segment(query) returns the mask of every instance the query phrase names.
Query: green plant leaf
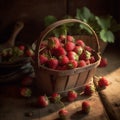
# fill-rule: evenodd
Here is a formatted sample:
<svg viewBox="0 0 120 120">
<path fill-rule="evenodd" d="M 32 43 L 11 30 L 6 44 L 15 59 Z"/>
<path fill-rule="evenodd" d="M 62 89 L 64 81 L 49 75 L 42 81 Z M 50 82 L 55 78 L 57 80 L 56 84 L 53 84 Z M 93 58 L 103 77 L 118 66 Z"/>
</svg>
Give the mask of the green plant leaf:
<svg viewBox="0 0 120 120">
<path fill-rule="evenodd" d="M 106 30 L 104 29 L 100 31 L 100 38 L 105 42 L 114 43 L 114 37 L 113 33 L 109 30 Z"/>
<path fill-rule="evenodd" d="M 95 19 L 96 19 L 98 24 L 100 25 L 101 29 L 109 29 L 111 27 L 111 23 L 112 17 L 110 16 L 104 17 L 100 17 L 96 16 Z"/>
<path fill-rule="evenodd" d="M 44 18 L 44 22 L 45 26 L 48 26 L 53 23 L 57 21 L 57 18 L 51 15 L 49 15 Z"/>
<path fill-rule="evenodd" d="M 79 19 L 84 20 L 82 21 L 89 23 L 87 22 L 93 19 L 94 19 L 94 14 L 86 7 L 81 8 L 83 9 L 77 9 L 76 12 L 76 18 Z"/>
<path fill-rule="evenodd" d="M 89 32 L 87 33 L 92 34 L 92 32 L 88 27 L 83 24 L 80 24 L 80 28 L 84 30 L 86 30 L 86 32 Z"/>
</svg>

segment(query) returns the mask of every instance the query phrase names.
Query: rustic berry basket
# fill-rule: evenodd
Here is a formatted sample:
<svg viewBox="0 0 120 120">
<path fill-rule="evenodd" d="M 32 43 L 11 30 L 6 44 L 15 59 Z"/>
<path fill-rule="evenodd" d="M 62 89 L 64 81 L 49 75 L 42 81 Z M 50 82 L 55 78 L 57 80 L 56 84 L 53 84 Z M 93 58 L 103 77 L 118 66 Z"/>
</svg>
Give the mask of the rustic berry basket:
<svg viewBox="0 0 120 120">
<path fill-rule="evenodd" d="M 35 84 L 37 87 L 38 92 L 41 94 L 47 94 L 49 95 L 53 93 L 53 92 L 64 93 L 68 91 L 70 89 L 81 89 L 84 85 L 89 83 L 90 82 L 91 82 L 93 76 L 94 76 L 96 69 L 100 62 L 100 57 L 101 59 L 99 52 L 100 47 L 99 44 L 98 38 L 95 32 L 89 25 L 85 23 L 80 20 L 74 19 L 65 19 L 56 22 L 47 27 L 41 34 L 39 39 L 37 40 L 36 45 L 35 56 L 36 54 L 35 61 L 35 73 L 36 77 Z M 84 67 L 80 67 L 68 70 L 56 70 L 45 67 L 40 64 L 39 57 L 40 46 L 42 41 L 43 41 L 50 31 L 51 31 L 57 27 L 63 24 L 69 23 L 73 23 L 71 22 L 76 22 L 82 24 L 83 24 L 91 30 L 96 40 L 96 48 L 97 48 L 93 53 L 96 60 L 97 61 Z"/>
</svg>

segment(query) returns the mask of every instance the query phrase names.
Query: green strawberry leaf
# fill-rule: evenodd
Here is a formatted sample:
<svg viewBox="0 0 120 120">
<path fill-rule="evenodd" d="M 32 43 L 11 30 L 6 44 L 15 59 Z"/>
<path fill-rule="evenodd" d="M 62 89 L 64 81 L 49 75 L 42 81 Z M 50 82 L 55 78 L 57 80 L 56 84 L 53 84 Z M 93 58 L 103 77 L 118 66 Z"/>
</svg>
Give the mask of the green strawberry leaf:
<svg viewBox="0 0 120 120">
<path fill-rule="evenodd" d="M 92 13 L 87 7 L 83 7 L 82 9 L 77 9 L 76 12 L 76 18 L 79 19 L 84 20 L 82 21 L 87 22 L 94 19 L 94 15 Z"/>
<path fill-rule="evenodd" d="M 115 38 L 114 37 L 113 33 L 109 30 L 109 31 L 104 29 L 100 31 L 100 37 L 104 42 L 108 42 L 113 43 Z"/>
<path fill-rule="evenodd" d="M 44 20 L 45 26 L 48 26 L 53 23 L 57 21 L 57 18 L 51 15 L 49 15 L 45 17 Z"/>
<path fill-rule="evenodd" d="M 92 32 L 86 25 L 82 24 L 80 24 L 80 28 L 87 31 L 89 34 L 92 34 Z"/>
<path fill-rule="evenodd" d="M 101 29 L 109 29 L 111 25 L 112 16 L 102 17 L 100 17 L 96 16 L 95 19 L 96 19 L 98 24 L 100 25 Z"/>
</svg>

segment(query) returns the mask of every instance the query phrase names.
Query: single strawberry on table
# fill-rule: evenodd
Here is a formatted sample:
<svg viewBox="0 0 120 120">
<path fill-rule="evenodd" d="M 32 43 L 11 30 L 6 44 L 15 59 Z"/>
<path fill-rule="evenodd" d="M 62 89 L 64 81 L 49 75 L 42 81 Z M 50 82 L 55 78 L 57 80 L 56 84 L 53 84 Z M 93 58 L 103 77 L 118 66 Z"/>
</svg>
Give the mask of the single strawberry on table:
<svg viewBox="0 0 120 120">
<path fill-rule="evenodd" d="M 82 104 L 82 112 L 86 114 L 88 114 L 90 111 L 91 106 L 89 101 L 83 101 Z"/>
<path fill-rule="evenodd" d="M 72 102 L 73 101 L 77 99 L 78 95 L 76 91 L 74 90 L 69 90 L 67 94 L 67 97 L 68 101 Z"/>
<path fill-rule="evenodd" d="M 89 85 L 85 85 L 84 90 L 84 94 L 87 95 L 91 96 L 95 91 L 95 88 L 93 84 L 87 84 Z"/>
<path fill-rule="evenodd" d="M 49 105 L 49 100 L 47 96 L 45 95 L 41 96 L 39 96 L 37 102 L 38 106 L 43 107 L 45 107 Z"/>
<path fill-rule="evenodd" d="M 101 77 L 98 82 L 98 86 L 101 88 L 103 88 L 109 85 L 108 81 L 105 77 Z"/>
<path fill-rule="evenodd" d="M 64 108 L 63 108 L 58 111 L 58 112 L 60 120 L 67 120 L 68 111 Z"/>
<path fill-rule="evenodd" d="M 60 94 L 58 93 L 53 93 L 51 96 L 51 101 L 57 103 L 55 102 L 60 102 L 61 98 Z"/>
</svg>

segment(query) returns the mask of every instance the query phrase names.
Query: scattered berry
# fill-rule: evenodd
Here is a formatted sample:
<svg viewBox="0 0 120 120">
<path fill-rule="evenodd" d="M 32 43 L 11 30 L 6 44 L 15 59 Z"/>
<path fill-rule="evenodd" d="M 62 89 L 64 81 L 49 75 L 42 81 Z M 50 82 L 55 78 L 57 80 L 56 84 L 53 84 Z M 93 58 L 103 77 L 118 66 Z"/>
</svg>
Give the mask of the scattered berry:
<svg viewBox="0 0 120 120">
<path fill-rule="evenodd" d="M 43 95 L 45 96 L 39 96 L 37 103 L 40 107 L 45 107 L 49 105 L 49 101 L 47 96 Z"/>
<path fill-rule="evenodd" d="M 90 103 L 87 101 L 83 101 L 82 104 L 82 112 L 88 114 L 90 111 Z"/>
<path fill-rule="evenodd" d="M 84 88 L 84 94 L 87 95 L 91 96 L 95 91 L 95 89 L 94 85 L 90 84 L 88 86 L 87 84 Z"/>
<path fill-rule="evenodd" d="M 68 92 L 67 97 L 68 101 L 72 102 L 73 101 L 76 99 L 77 99 L 78 95 L 76 91 L 72 90 L 71 90 L 69 91 Z"/>
<path fill-rule="evenodd" d="M 56 93 L 53 93 L 51 96 L 51 101 L 54 102 L 58 102 L 62 99 L 61 98 L 60 94 Z"/>
<path fill-rule="evenodd" d="M 98 86 L 102 88 L 103 87 L 109 86 L 108 85 L 108 81 L 105 77 L 101 77 L 98 82 Z"/>
<path fill-rule="evenodd" d="M 62 120 L 66 120 L 67 119 L 68 111 L 64 108 L 60 110 L 59 109 L 58 115 L 59 113 L 59 118 Z"/>
</svg>

